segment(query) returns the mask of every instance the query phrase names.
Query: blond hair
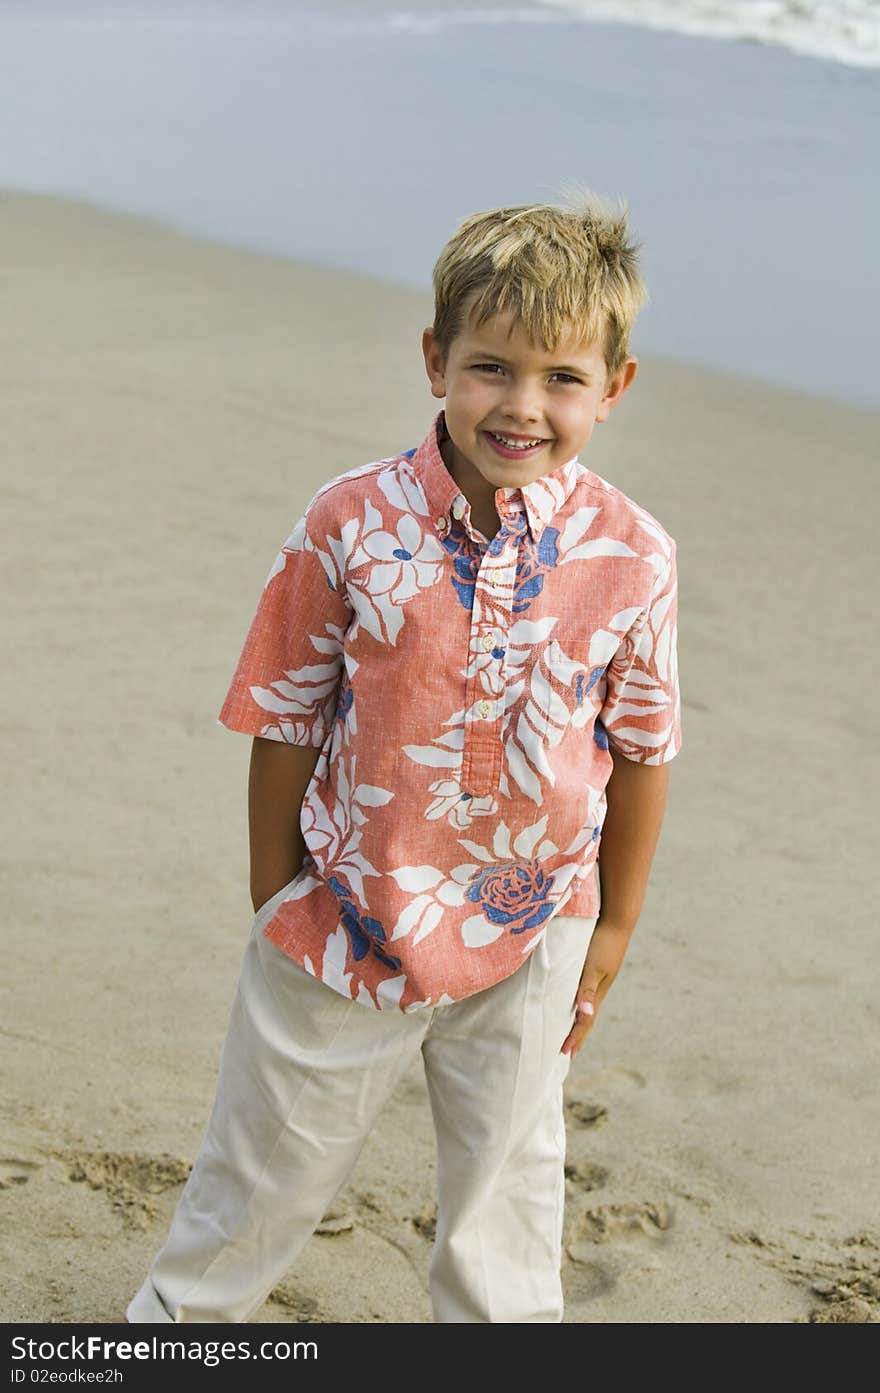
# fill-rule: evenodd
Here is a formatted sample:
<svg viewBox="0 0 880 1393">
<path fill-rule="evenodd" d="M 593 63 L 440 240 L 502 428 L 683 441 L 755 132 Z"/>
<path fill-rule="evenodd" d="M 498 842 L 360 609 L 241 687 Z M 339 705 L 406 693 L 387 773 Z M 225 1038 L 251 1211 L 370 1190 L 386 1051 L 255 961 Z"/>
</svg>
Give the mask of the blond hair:
<svg viewBox="0 0 880 1393">
<path fill-rule="evenodd" d="M 589 341 L 602 343 L 608 376 L 613 376 L 628 356 L 630 332 L 638 312 L 648 298 L 638 265 L 639 244 L 630 239 L 626 205 L 613 208 L 582 186 L 573 192 L 570 207 L 542 204 L 496 208 L 471 215 L 462 223 L 442 251 L 433 269 L 435 312 L 433 332 L 444 358 L 468 318 L 476 328 L 497 313 L 512 312 L 532 341 L 553 352 L 573 323 Z"/>
</svg>

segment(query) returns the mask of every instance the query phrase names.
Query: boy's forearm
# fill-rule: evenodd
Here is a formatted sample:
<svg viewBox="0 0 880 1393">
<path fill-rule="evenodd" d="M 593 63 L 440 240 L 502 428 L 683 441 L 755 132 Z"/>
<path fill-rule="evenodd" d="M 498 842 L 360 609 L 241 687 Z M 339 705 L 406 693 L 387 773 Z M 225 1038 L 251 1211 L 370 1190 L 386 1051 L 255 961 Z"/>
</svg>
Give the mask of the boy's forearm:
<svg viewBox="0 0 880 1393">
<path fill-rule="evenodd" d="M 634 929 L 643 905 L 650 871 L 664 815 L 668 787 L 669 765 L 641 765 L 613 752 L 614 769 L 606 789 L 607 811 L 601 836 L 598 860 L 601 895 L 601 920 L 630 932 Z"/>
<path fill-rule="evenodd" d="M 317 747 L 297 746 L 256 737 L 252 745 L 248 791 L 250 853 L 250 892 L 255 911 L 296 876 L 303 864 L 305 846 L 300 827 L 300 816 L 302 801 L 321 752 Z"/>
</svg>

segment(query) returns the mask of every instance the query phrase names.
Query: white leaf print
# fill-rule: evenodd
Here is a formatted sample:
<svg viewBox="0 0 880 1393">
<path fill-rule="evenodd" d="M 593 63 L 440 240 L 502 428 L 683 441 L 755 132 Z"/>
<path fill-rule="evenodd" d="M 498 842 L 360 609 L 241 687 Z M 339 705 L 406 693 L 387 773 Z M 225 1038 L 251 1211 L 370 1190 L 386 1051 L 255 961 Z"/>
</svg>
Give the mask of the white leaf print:
<svg viewBox="0 0 880 1393">
<path fill-rule="evenodd" d="M 530 646 L 542 641 L 548 637 L 558 621 L 558 617 L 550 616 L 535 621 L 525 620 L 518 620 L 511 625 L 508 634 L 509 643 Z"/>
<path fill-rule="evenodd" d="M 472 916 L 463 922 L 461 926 L 462 939 L 467 948 L 477 948 L 485 946 L 497 940 L 504 932 L 505 925 L 499 924 L 492 924 L 482 916 Z"/>
<path fill-rule="evenodd" d="M 376 989 L 376 998 L 381 1010 L 398 1008 L 407 979 L 407 974 L 403 973 L 393 978 L 384 979 Z"/>
<path fill-rule="evenodd" d="M 435 738 L 437 743 L 459 750 L 463 749 L 464 737 L 464 727 L 459 728 L 443 733 Z M 442 790 L 438 787 L 436 791 L 444 791 L 453 792 L 458 788 L 458 784 L 450 784 L 448 789 Z"/>
<path fill-rule="evenodd" d="M 376 877 L 381 874 L 364 856 L 359 850 L 348 848 L 346 850 L 346 860 L 349 865 L 357 866 L 364 874 Z M 360 835 L 358 832 L 357 836 L 358 842 L 360 839 Z"/>
<path fill-rule="evenodd" d="M 316 548 L 315 551 L 327 576 L 335 586 L 338 577 L 344 574 L 346 562 L 346 554 L 341 540 L 328 535 L 326 539 L 330 554 Z"/>
<path fill-rule="evenodd" d="M 363 980 L 359 980 L 356 1001 L 357 1003 L 370 1009 L 375 1009 L 375 1004 L 368 988 Z"/>
<path fill-rule="evenodd" d="M 493 850 L 497 858 L 502 859 L 510 858 L 511 854 L 510 837 L 510 830 L 506 823 L 502 820 L 496 829 L 493 841 Z"/>
<path fill-rule="evenodd" d="M 362 876 L 359 868 L 349 860 L 336 862 L 333 867 L 334 873 L 338 876 L 343 876 L 348 882 L 354 895 L 363 902 L 366 898 Z"/>
<path fill-rule="evenodd" d="M 316 975 L 313 963 L 308 955 L 304 956 L 303 964 L 304 968 L 312 975 Z"/>
<path fill-rule="evenodd" d="M 289 536 L 284 543 L 284 550 L 290 552 L 299 552 L 303 550 L 307 539 L 306 524 L 306 517 L 304 514 L 295 524 Z"/>
<path fill-rule="evenodd" d="M 530 827 L 519 833 L 513 844 L 515 853 L 522 858 L 530 858 L 536 844 L 546 831 L 549 815 L 545 815 Z"/>
<path fill-rule="evenodd" d="M 312 709 L 312 702 L 301 700 L 285 699 L 266 689 L 258 687 L 250 687 L 249 691 L 254 700 L 262 709 L 280 714 L 297 712 L 303 715 Z"/>
<path fill-rule="evenodd" d="M 396 469 L 384 471 L 378 477 L 378 484 L 388 501 L 402 512 L 410 511 L 425 517 L 428 511 L 426 499 L 422 490 L 407 466 L 403 465 Z"/>
<path fill-rule="evenodd" d="M 433 902 L 430 895 L 420 895 L 413 899 L 402 911 L 398 918 L 391 936 L 392 940 L 397 940 L 409 934 L 418 922 L 423 911 Z"/>
<path fill-rule="evenodd" d="M 513 737 L 509 737 L 505 744 L 505 750 L 508 767 L 513 778 L 521 790 L 539 806 L 543 803 L 540 782 L 526 763 L 521 746 L 517 744 Z M 517 728 L 517 733 L 521 742 L 531 747 L 533 762 L 541 762 L 540 745 L 521 716 Z M 546 767 L 547 776 L 552 780 L 552 773 L 544 757 L 543 762 Z"/>
<path fill-rule="evenodd" d="M 611 733 L 615 739 L 630 742 L 637 745 L 653 747 L 663 746 L 668 740 L 673 726 L 669 725 L 660 732 L 655 733 L 635 727 L 627 727 L 619 729 L 612 727 Z"/>
<path fill-rule="evenodd" d="M 423 939 L 428 936 L 439 923 L 443 916 L 443 909 L 441 905 L 434 903 L 426 910 L 422 923 L 412 939 L 413 945 L 417 944 Z"/>
<path fill-rule="evenodd" d="M 406 745 L 402 747 L 403 751 L 413 762 L 434 767 L 456 767 L 460 761 L 459 755 L 453 751 L 448 752 L 433 746 L 420 746 Z"/>
<path fill-rule="evenodd" d="M 657 641 L 654 655 L 656 669 L 661 679 L 665 681 L 668 677 L 668 669 L 670 645 L 672 631 L 670 626 L 666 626 Z"/>
<path fill-rule="evenodd" d="M 671 590 L 663 596 L 653 605 L 650 616 L 650 623 L 655 633 L 659 632 L 674 596 L 674 592 Z"/>
<path fill-rule="evenodd" d="M 340 641 L 337 639 L 325 639 L 314 635 L 310 635 L 310 640 L 315 647 L 321 652 L 336 655 L 340 652 Z"/>
<path fill-rule="evenodd" d="M 574 855 L 592 840 L 592 828 L 589 826 L 584 826 L 577 833 L 568 846 L 564 849 L 564 855 Z M 558 876 L 556 871 L 554 871 L 554 879 L 558 882 Z"/>
<path fill-rule="evenodd" d="M 350 518 L 343 525 L 341 532 L 341 537 L 343 548 L 343 555 L 346 557 L 350 555 L 355 545 L 359 529 L 359 524 L 357 518 Z M 341 572 L 344 573 L 344 565 Z"/>
<path fill-rule="evenodd" d="M 541 845 L 538 849 L 536 855 L 538 859 L 542 860 L 548 858 L 557 854 L 558 848 L 551 840 L 547 839 Z"/>
<path fill-rule="evenodd" d="M 566 523 L 559 538 L 559 548 L 562 553 L 566 553 L 584 534 L 588 530 L 600 509 L 596 507 L 580 507 L 574 511 Z"/>
<path fill-rule="evenodd" d="M 454 881 L 446 881 L 436 890 L 436 898 L 446 905 L 459 907 L 465 904 L 466 897 L 466 886 L 456 884 Z"/>
<path fill-rule="evenodd" d="M 466 838 L 459 838 L 459 842 L 464 848 L 481 861 L 486 863 L 493 864 L 496 859 L 492 852 L 478 844 Z M 455 869 L 452 873 L 458 879 Z M 467 869 L 460 866 L 457 870 Z M 474 867 L 468 868 L 473 871 Z"/>
<path fill-rule="evenodd" d="M 347 974 L 343 971 L 348 947 L 348 937 L 341 923 L 337 928 L 326 940 L 323 958 L 321 980 L 344 995 L 350 996 L 351 973 Z"/>
<path fill-rule="evenodd" d="M 389 802 L 394 796 L 393 792 L 383 788 L 366 784 L 358 784 L 354 791 L 353 797 L 354 801 L 369 806 L 381 806 Z"/>
<path fill-rule="evenodd" d="M 601 537 L 573 548 L 562 558 L 566 562 L 578 559 L 587 559 L 598 556 L 628 556 L 635 557 L 639 555 L 621 541 L 610 537 Z"/>
<path fill-rule="evenodd" d="M 322 883 L 318 878 L 309 874 L 304 877 L 292 890 L 288 897 L 291 900 L 297 900 L 302 898 L 308 894 Z"/>
<path fill-rule="evenodd" d="M 383 522 L 382 516 L 372 503 L 369 498 L 364 498 L 364 532 L 375 533 L 376 529 L 381 529 Z"/>
<path fill-rule="evenodd" d="M 615 721 L 624 716 L 631 716 L 644 717 L 663 710 L 670 704 L 667 700 L 659 702 L 641 704 L 633 703 L 623 703 L 613 705 L 611 719 Z"/>
<path fill-rule="evenodd" d="M 641 612 L 641 607 L 635 606 L 620 611 L 609 620 L 609 628 L 622 632 L 627 631 L 632 625 Z"/>
<path fill-rule="evenodd" d="M 307 683 L 326 686 L 326 684 L 334 685 L 338 677 L 338 667 L 336 663 L 307 665 L 293 670 L 287 670 L 285 675 L 294 682 L 300 684 Z M 281 681 L 271 684 L 279 689 L 287 686 Z"/>
<path fill-rule="evenodd" d="M 606 665 L 614 655 L 620 645 L 621 640 L 619 636 L 600 629 L 595 632 L 591 639 L 589 648 L 588 661 L 591 668 L 600 667 Z"/>
<path fill-rule="evenodd" d="M 627 685 L 641 687 L 648 689 L 661 688 L 662 684 L 649 674 L 633 669 L 627 676 Z"/>
<path fill-rule="evenodd" d="M 388 872 L 395 880 L 401 889 L 408 892 L 414 892 L 434 888 L 444 877 L 444 873 L 431 865 L 405 866 L 393 869 Z"/>
<path fill-rule="evenodd" d="M 350 592 L 354 609 L 360 623 L 370 634 L 380 642 L 384 642 L 380 617 L 372 601 L 366 591 L 358 587 L 350 587 Z"/>
<path fill-rule="evenodd" d="M 459 884 L 467 885 L 471 878 L 483 868 L 480 865 L 471 863 L 464 863 L 452 869 L 450 873 L 452 879 Z"/>
<path fill-rule="evenodd" d="M 396 645 L 396 639 L 404 623 L 404 617 L 402 609 L 394 606 L 389 607 L 386 603 L 382 603 L 380 607 L 384 617 L 388 636 L 392 645 Z"/>
</svg>

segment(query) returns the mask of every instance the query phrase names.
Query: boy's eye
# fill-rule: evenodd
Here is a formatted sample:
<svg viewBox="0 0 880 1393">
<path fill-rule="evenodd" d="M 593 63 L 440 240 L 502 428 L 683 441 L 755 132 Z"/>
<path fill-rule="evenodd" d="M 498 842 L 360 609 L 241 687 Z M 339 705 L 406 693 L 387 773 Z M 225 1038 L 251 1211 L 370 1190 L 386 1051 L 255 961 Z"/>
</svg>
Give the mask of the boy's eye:
<svg viewBox="0 0 880 1393">
<path fill-rule="evenodd" d="M 479 363 L 474 365 L 476 370 L 490 374 L 496 374 L 504 371 L 502 365 L 491 363 Z M 580 379 L 570 374 L 560 372 L 552 374 L 554 378 L 566 384 L 572 383 L 580 385 Z"/>
</svg>

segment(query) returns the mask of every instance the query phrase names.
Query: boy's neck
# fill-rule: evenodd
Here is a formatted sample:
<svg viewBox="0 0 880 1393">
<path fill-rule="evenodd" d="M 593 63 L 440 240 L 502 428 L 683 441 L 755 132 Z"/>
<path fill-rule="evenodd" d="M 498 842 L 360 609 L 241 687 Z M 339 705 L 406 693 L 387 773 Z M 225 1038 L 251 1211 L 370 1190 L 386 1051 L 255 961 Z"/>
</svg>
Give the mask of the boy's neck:
<svg viewBox="0 0 880 1393">
<path fill-rule="evenodd" d="M 495 536 L 500 524 L 494 500 L 494 488 L 456 450 L 450 437 L 446 434 L 439 442 L 440 454 L 448 471 L 469 503 L 473 525 L 490 540 Z"/>
</svg>

